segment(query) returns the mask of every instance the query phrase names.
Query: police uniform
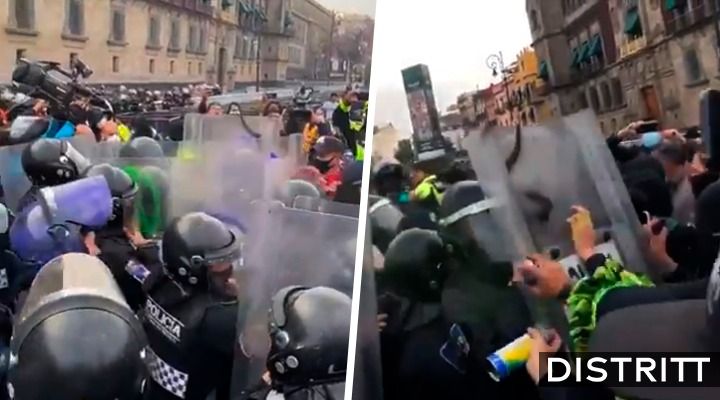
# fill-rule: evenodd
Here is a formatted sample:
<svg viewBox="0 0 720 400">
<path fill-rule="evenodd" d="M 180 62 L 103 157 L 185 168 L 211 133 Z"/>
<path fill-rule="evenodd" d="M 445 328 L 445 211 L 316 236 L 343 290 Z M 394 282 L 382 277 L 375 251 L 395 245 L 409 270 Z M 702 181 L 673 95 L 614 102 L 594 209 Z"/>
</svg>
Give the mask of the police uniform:
<svg viewBox="0 0 720 400">
<path fill-rule="evenodd" d="M 230 383 L 235 356 L 236 330 L 240 308 L 235 294 L 225 293 L 217 289 L 209 273 L 209 266 L 230 264 L 240 259 L 241 235 L 239 231 L 204 213 L 190 213 L 172 222 L 163 235 L 161 250 L 165 273 L 150 277 L 145 283 L 147 298 L 141 317 L 148 339 L 149 346 L 146 357 L 151 378 L 148 385 L 145 398 L 151 400 L 179 399 L 194 400 L 205 400 L 214 390 L 216 400 L 229 400 Z"/>
</svg>

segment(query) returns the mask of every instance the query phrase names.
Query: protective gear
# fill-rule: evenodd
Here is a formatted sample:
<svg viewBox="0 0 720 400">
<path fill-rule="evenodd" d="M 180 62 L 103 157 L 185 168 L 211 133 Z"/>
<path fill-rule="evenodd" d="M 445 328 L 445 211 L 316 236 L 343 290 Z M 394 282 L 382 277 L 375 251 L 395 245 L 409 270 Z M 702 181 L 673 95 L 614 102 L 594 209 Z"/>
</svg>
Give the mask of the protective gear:
<svg viewBox="0 0 720 400">
<path fill-rule="evenodd" d="M 125 224 L 125 219 L 133 216 L 134 212 L 133 204 L 138 191 L 138 188 L 129 175 L 119 168 L 106 164 L 100 164 L 90 167 L 86 173 L 86 176 L 103 176 L 107 182 L 112 196 L 113 205 L 112 214 L 108 223 L 114 227 L 120 227 Z"/>
<path fill-rule="evenodd" d="M 154 139 L 147 137 L 137 137 L 124 145 L 120 150 L 119 156 L 125 158 L 164 158 L 164 153 L 160 144 Z"/>
<path fill-rule="evenodd" d="M 143 353 L 147 342 L 142 327 L 124 300 L 106 266 L 96 258 L 85 254 L 69 253 L 58 257 L 46 264 L 35 280 L 17 322 L 11 344 L 11 358 L 8 387 L 13 398 L 33 400 L 47 399 L 70 400 L 84 399 L 95 400 L 113 399 L 126 400 L 138 399 L 144 377 Z M 43 371 L 40 375 L 37 368 Z"/>
<path fill-rule="evenodd" d="M 367 114 L 367 102 L 363 101 L 355 101 L 350 106 L 349 113 L 350 129 L 357 134 L 361 134 L 361 132 L 364 128 Z"/>
<path fill-rule="evenodd" d="M 504 203 L 516 202 L 520 213 L 507 213 L 514 219 L 506 228 L 517 240 L 513 241 L 516 247 L 524 247 L 527 251 L 550 252 L 558 253 L 561 261 L 575 254 L 575 250 L 567 220 L 574 205 L 581 205 L 591 211 L 594 228 L 601 232 L 596 236 L 603 237 L 605 232 L 610 232 L 612 239 L 610 243 L 622 258 L 622 264 L 635 273 L 646 271 L 646 263 L 639 240 L 644 236 L 626 188 L 606 143 L 599 131 L 587 128 L 599 126 L 592 111 L 584 111 L 538 126 L 519 128 L 513 134 L 503 129 L 492 130 L 483 135 L 467 135 L 462 146 L 467 150 L 478 179 L 487 191 L 493 185 L 507 194 L 502 196 Z"/>
<path fill-rule="evenodd" d="M 437 232 L 415 228 L 400 233 L 390 244 L 385 254 L 384 267 L 378 274 L 378 282 L 381 287 L 398 295 L 420 302 L 438 302 L 444 285 L 450 273 L 447 262 L 452 252 L 452 247 L 447 246 Z"/>
<path fill-rule="evenodd" d="M 275 197 L 275 198 L 283 203 L 286 207 L 306 209 L 312 210 L 316 208 L 312 205 L 316 199 L 320 199 L 322 195 L 319 189 L 311 183 L 304 180 L 294 179 L 286 182 L 279 190 Z"/>
<path fill-rule="evenodd" d="M 404 215 L 399 209 L 386 198 L 374 195 L 369 195 L 368 219 L 372 233 L 373 243 L 381 253 L 385 253 L 391 241 L 395 238 L 399 231 L 400 225 Z"/>
<path fill-rule="evenodd" d="M 10 236 L 13 250 L 21 259 L 41 265 L 60 254 L 73 251 L 80 252 L 86 251 L 81 232 L 82 228 L 99 228 L 106 225 L 112 214 L 112 199 L 107 182 L 103 177 L 93 176 L 62 185 L 40 189 L 37 203 L 24 209 L 16 218 L 10 230 Z"/>
<path fill-rule="evenodd" d="M 271 377 L 273 387 L 282 393 L 295 391 L 302 388 L 341 382 L 345 381 L 345 368 L 347 360 L 348 333 L 350 326 L 351 301 L 350 297 L 334 289 L 323 287 L 308 288 L 295 286 L 291 286 L 282 289 L 276 293 L 271 302 L 269 328 L 271 347 L 267 360 L 267 367 Z"/>
<path fill-rule="evenodd" d="M 203 213 L 191 213 L 174 221 L 166 231 L 162 243 L 162 257 L 167 275 L 151 275 L 145 285 L 148 297 L 141 317 L 148 336 L 150 346 L 147 353 L 147 361 L 151 377 L 146 392 L 146 398 L 151 400 L 184 398 L 189 399 L 204 399 L 215 389 L 218 398 L 228 398 L 237 326 L 243 327 L 244 309 L 239 308 L 235 293 L 221 292 L 212 288 L 221 278 L 226 285 L 233 270 L 232 265 L 241 258 L 240 252 L 242 244 L 238 233 L 215 218 Z M 227 263 L 225 272 L 211 272 L 209 268 L 221 266 Z"/>
<path fill-rule="evenodd" d="M 232 264 L 241 260 L 242 237 L 240 232 L 234 227 L 229 226 L 219 220 L 204 213 L 190 213 L 173 221 L 163 234 L 162 245 L 162 259 L 168 273 L 172 278 L 189 287 L 200 287 L 208 284 L 208 266 L 227 263 Z"/>
<path fill-rule="evenodd" d="M 512 261 L 513 256 L 510 251 L 506 250 L 507 242 L 503 236 L 499 221 L 494 217 L 493 209 L 503 206 L 499 200 L 487 197 L 481 185 L 475 181 L 463 181 L 455 184 L 446 191 L 444 200 L 439 210 L 440 225 L 443 227 L 443 231 L 453 237 L 462 246 L 463 250 L 482 259 L 479 261 Z M 472 258 L 473 262 L 477 262 L 477 258 Z"/>
<path fill-rule="evenodd" d="M 390 162 L 385 163 L 381 163 L 373 173 L 372 182 L 380 196 L 388 196 L 392 194 L 396 194 L 402 192 L 405 186 L 406 176 L 402 166 L 398 163 Z"/>
<path fill-rule="evenodd" d="M 239 338 L 243 352 L 238 352 L 235 370 L 245 372 L 238 380 L 239 392 L 245 393 L 253 391 L 267 369 L 268 352 L 271 348 L 267 327 L 269 323 L 268 309 L 273 308 L 272 295 L 282 288 L 297 285 L 308 287 L 322 286 L 331 287 L 349 296 L 352 290 L 357 230 L 357 218 L 352 218 L 289 208 L 268 208 L 263 204 L 259 204 L 248 230 L 248 246 L 251 250 L 245 262 L 246 269 L 236 276 L 237 282 L 243 282 L 245 297 L 249 302 L 249 314 Z M 305 358 L 297 360 L 303 365 L 309 361 Z M 324 322 L 329 326 L 336 326 L 337 322 Z M 341 365 L 335 364 L 334 370 L 342 370 Z M 298 309 L 304 302 L 297 301 L 295 305 Z M 289 331 L 296 339 L 299 332 Z M 277 243 L 285 243 L 279 251 Z M 252 361 L 248 366 L 246 353 Z M 326 332 L 334 337 L 333 329 Z M 298 326 L 293 323 L 286 328 Z M 309 315 L 316 311 L 308 310 Z"/>
<path fill-rule="evenodd" d="M 81 154 L 67 141 L 63 141 L 56 139 L 40 139 L 28 145 L 23 151 L 22 156 L 22 166 L 25 173 L 29 179 L 33 184 L 41 187 L 59 185 L 78 179 L 90 165 L 89 161 Z"/>
</svg>

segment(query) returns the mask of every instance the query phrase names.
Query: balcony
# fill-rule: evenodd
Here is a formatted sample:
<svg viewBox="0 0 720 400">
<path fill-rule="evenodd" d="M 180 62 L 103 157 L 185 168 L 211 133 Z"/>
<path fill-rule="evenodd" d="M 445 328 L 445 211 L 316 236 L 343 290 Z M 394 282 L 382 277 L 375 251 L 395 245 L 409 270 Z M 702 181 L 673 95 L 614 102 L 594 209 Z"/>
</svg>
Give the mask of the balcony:
<svg viewBox="0 0 720 400">
<path fill-rule="evenodd" d="M 699 24 L 707 21 L 711 18 L 713 18 L 717 10 L 717 7 L 714 0 L 710 0 L 693 6 L 691 3 L 689 8 L 674 11 L 670 16 L 670 18 L 666 18 L 666 33 L 672 35 L 694 27 Z"/>
<path fill-rule="evenodd" d="M 647 39 L 644 35 L 640 37 L 635 39 L 629 39 L 624 40 L 621 44 L 619 48 L 620 52 L 620 59 L 623 59 L 632 55 L 644 49 L 647 45 Z"/>
</svg>

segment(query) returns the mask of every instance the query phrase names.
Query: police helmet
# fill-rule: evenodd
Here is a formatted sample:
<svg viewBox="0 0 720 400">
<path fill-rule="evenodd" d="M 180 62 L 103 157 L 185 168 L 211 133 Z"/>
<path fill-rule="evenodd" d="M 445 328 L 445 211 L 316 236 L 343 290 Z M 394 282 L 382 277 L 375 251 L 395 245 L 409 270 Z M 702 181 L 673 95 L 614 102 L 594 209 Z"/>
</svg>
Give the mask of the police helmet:
<svg viewBox="0 0 720 400">
<path fill-rule="evenodd" d="M 269 331 L 271 339 L 271 348 L 267 358 L 267 368 L 270 373 L 273 385 L 277 390 L 286 387 L 305 387 L 345 381 L 348 345 L 348 334 L 350 327 L 351 301 L 350 297 L 334 289 L 326 287 L 317 287 L 311 288 L 296 286 L 291 286 L 282 289 L 273 296 L 269 318 Z"/>
<path fill-rule="evenodd" d="M 227 263 L 234 263 L 241 260 L 241 252 L 242 244 L 240 231 L 234 227 L 227 225 L 218 219 L 202 212 L 193 212 L 178 218 L 171 222 L 162 236 L 161 257 L 168 273 L 181 283 L 196 287 L 202 284 L 207 284 L 207 268 L 212 265 Z"/>
<path fill-rule="evenodd" d="M 24 171 L 28 178 L 34 185 L 43 187 L 59 185 L 73 181 L 79 178 L 86 170 L 90 166 L 90 162 L 72 146 L 69 142 L 56 139 L 41 138 L 32 143 L 25 148 L 21 156 L 21 161 Z"/>
<path fill-rule="evenodd" d="M 134 200 L 138 192 L 138 187 L 127 173 L 121 169 L 108 164 L 98 164 L 89 168 L 86 174 L 87 177 L 102 175 L 106 180 L 110 189 L 111 195 L 113 199 L 113 213 L 110 220 L 112 222 L 122 222 L 125 215 L 126 211 L 131 212 Z"/>
<path fill-rule="evenodd" d="M 383 270 L 378 273 L 378 283 L 382 288 L 411 300 L 432 302 L 439 301 L 441 292 L 449 273 L 446 262 L 453 250 L 451 246 L 446 244 L 436 231 L 414 228 L 402 232 L 391 242 L 385 254 Z"/>
<path fill-rule="evenodd" d="M 119 156 L 122 158 L 160 158 L 164 157 L 164 153 L 160 144 L 155 140 L 149 137 L 136 137 L 122 147 L 119 152 Z"/>
</svg>

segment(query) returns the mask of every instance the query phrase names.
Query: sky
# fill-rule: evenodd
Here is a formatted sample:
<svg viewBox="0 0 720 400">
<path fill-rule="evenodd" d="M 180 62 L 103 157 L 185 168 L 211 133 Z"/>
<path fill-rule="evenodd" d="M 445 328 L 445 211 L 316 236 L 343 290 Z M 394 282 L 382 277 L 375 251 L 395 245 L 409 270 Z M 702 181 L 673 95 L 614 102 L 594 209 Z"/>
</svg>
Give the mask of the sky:
<svg viewBox="0 0 720 400">
<path fill-rule="evenodd" d="M 522 49 L 530 46 L 532 40 L 525 10 L 525 0 L 480 1 L 476 0 L 445 0 L 441 2 L 425 0 L 380 0 L 377 6 L 371 85 L 375 87 L 377 95 L 374 125 L 382 126 L 391 121 L 396 128 L 409 134 L 411 130 L 406 98 L 402 83 L 401 69 L 420 63 L 428 64 L 439 111 L 444 112 L 456 99 L 459 94 L 489 85 L 493 80 L 491 70 L 485 65 L 488 55 L 502 51 L 506 65 L 511 64 Z"/>
<path fill-rule="evenodd" d="M 376 9 L 376 0 L 316 0 L 321 4 L 333 10 L 348 13 L 364 14 L 370 16 L 374 16 Z M 395 0 L 379 0 L 382 1 L 397 1 Z"/>
</svg>

